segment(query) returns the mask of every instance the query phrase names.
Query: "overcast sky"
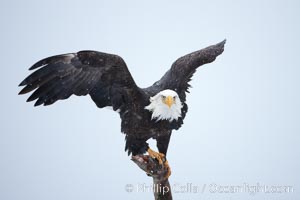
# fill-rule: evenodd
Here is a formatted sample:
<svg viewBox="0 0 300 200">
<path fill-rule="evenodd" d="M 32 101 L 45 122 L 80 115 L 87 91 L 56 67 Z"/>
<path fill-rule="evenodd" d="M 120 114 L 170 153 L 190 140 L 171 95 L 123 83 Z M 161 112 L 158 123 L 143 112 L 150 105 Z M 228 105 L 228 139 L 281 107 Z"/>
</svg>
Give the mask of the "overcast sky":
<svg viewBox="0 0 300 200">
<path fill-rule="evenodd" d="M 118 114 L 106 109 L 99 110 L 88 97 L 74 97 L 47 107 L 33 107 L 33 103 L 25 103 L 28 96 L 16 96 L 19 90 L 17 86 L 29 73 L 28 68 L 39 59 L 53 55 L 88 49 L 117 54 L 123 57 L 138 85 L 145 88 L 158 80 L 178 57 L 221 41 L 226 37 L 227 41 L 224 53 L 213 63 L 200 67 L 193 79 L 191 92 L 187 99 L 189 110 L 183 126 L 179 131 L 173 132 L 168 154 L 169 163 L 172 169 L 171 181 L 174 199 L 294 199 L 300 198 L 299 189 L 300 98 L 299 93 L 300 80 L 299 41 L 300 29 L 300 2 L 295 0 L 276 1 L 223 1 L 219 0 L 203 1 L 90 1 L 41 1 L 33 0 L 21 1 L 11 0 L 0 2 L 1 42 L 1 95 L 0 164 L 0 200 L 44 200 L 153 199 L 151 191 L 140 191 L 143 185 L 150 186 L 152 182 L 130 159 L 124 151 L 124 136 L 120 132 L 120 120 Z M 295 192 L 269 193 L 262 191 L 255 193 L 249 187 L 258 185 L 263 186 L 290 186 Z M 244 191 L 223 194 L 221 190 L 223 186 L 244 186 Z M 189 184 L 201 190 L 197 192 L 185 192 L 182 188 Z M 124 189 L 129 183 L 134 189 L 131 193 Z"/>
</svg>

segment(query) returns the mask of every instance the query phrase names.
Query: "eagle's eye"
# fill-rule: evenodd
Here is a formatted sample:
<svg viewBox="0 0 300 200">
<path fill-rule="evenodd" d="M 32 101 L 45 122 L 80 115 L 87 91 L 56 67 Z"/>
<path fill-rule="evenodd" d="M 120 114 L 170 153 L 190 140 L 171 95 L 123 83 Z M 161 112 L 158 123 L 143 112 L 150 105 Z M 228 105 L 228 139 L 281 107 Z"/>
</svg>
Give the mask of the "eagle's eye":
<svg viewBox="0 0 300 200">
<path fill-rule="evenodd" d="M 165 100 L 166 98 L 166 96 L 162 95 L 162 99 Z"/>
<path fill-rule="evenodd" d="M 176 100 L 176 96 L 174 96 L 173 99 L 174 102 Z"/>
</svg>

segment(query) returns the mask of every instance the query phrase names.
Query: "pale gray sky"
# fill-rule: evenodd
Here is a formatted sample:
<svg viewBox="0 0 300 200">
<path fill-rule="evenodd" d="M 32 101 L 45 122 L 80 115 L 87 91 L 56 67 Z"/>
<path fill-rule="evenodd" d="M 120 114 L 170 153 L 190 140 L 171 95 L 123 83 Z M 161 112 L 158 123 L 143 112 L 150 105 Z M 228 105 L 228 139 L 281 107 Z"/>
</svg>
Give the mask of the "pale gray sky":
<svg viewBox="0 0 300 200">
<path fill-rule="evenodd" d="M 130 193 L 125 190 L 126 184 L 132 184 L 135 188 L 139 184 L 151 185 L 152 181 L 130 159 L 124 151 L 124 136 L 120 132 L 120 120 L 118 115 L 106 109 L 98 110 L 89 97 L 73 97 L 65 101 L 58 102 L 52 106 L 34 108 L 32 103 L 25 103 L 27 96 L 17 96 L 19 82 L 29 74 L 27 70 L 33 63 L 47 56 L 87 49 L 95 50 L 117 54 L 123 57 L 139 86 L 145 87 L 158 80 L 178 57 L 190 52 L 227 39 L 225 51 L 215 62 L 199 69 L 193 79 L 191 92 L 188 96 L 189 111 L 183 127 L 172 135 L 168 156 L 173 173 L 169 181 L 174 184 L 173 199 L 299 199 L 299 160 L 300 126 L 299 119 L 300 103 L 299 88 L 300 4 L 297 0 L 277 1 L 223 1 L 219 0 L 205 1 L 82 1 L 38 1 L 33 0 L 21 1 L 12 0 L 0 2 L 1 42 L 1 93 L 0 172 L 0 199 L 6 200 L 127 199 L 152 199 L 153 194 L 149 192 L 134 191 Z M 295 192 L 275 194 L 260 192 L 250 196 L 249 190 L 226 194 L 214 191 L 211 183 L 220 186 L 242 185 L 245 183 L 250 185 L 283 186 L 292 186 Z M 204 189 L 204 193 L 182 193 L 178 187 L 189 184 Z"/>
</svg>

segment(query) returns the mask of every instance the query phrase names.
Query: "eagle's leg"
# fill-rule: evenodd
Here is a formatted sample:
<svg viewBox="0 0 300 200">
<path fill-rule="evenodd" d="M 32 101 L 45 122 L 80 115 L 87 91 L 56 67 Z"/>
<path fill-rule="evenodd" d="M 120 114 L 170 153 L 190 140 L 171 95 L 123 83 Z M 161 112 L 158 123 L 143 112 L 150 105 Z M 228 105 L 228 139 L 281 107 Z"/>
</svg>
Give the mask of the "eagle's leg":
<svg viewBox="0 0 300 200">
<path fill-rule="evenodd" d="M 166 172 L 165 178 L 168 178 L 171 174 L 171 169 L 169 165 L 167 160 L 166 159 L 165 155 L 162 153 L 156 152 L 153 150 L 149 148 L 148 149 L 147 151 L 150 157 L 151 156 L 153 158 L 157 159 L 160 165 L 164 165 L 162 166 L 167 169 L 167 174 Z"/>
</svg>

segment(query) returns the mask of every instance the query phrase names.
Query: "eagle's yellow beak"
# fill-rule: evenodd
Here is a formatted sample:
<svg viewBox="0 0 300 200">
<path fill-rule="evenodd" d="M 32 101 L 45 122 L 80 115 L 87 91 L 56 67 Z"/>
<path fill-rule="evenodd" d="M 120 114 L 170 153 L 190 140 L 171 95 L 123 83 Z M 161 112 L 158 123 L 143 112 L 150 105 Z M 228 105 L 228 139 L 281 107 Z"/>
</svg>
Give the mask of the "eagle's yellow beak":
<svg viewBox="0 0 300 200">
<path fill-rule="evenodd" d="M 164 101 L 165 104 L 168 105 L 169 108 L 171 108 L 171 107 L 174 103 L 173 97 L 171 96 L 167 96 Z"/>
</svg>

